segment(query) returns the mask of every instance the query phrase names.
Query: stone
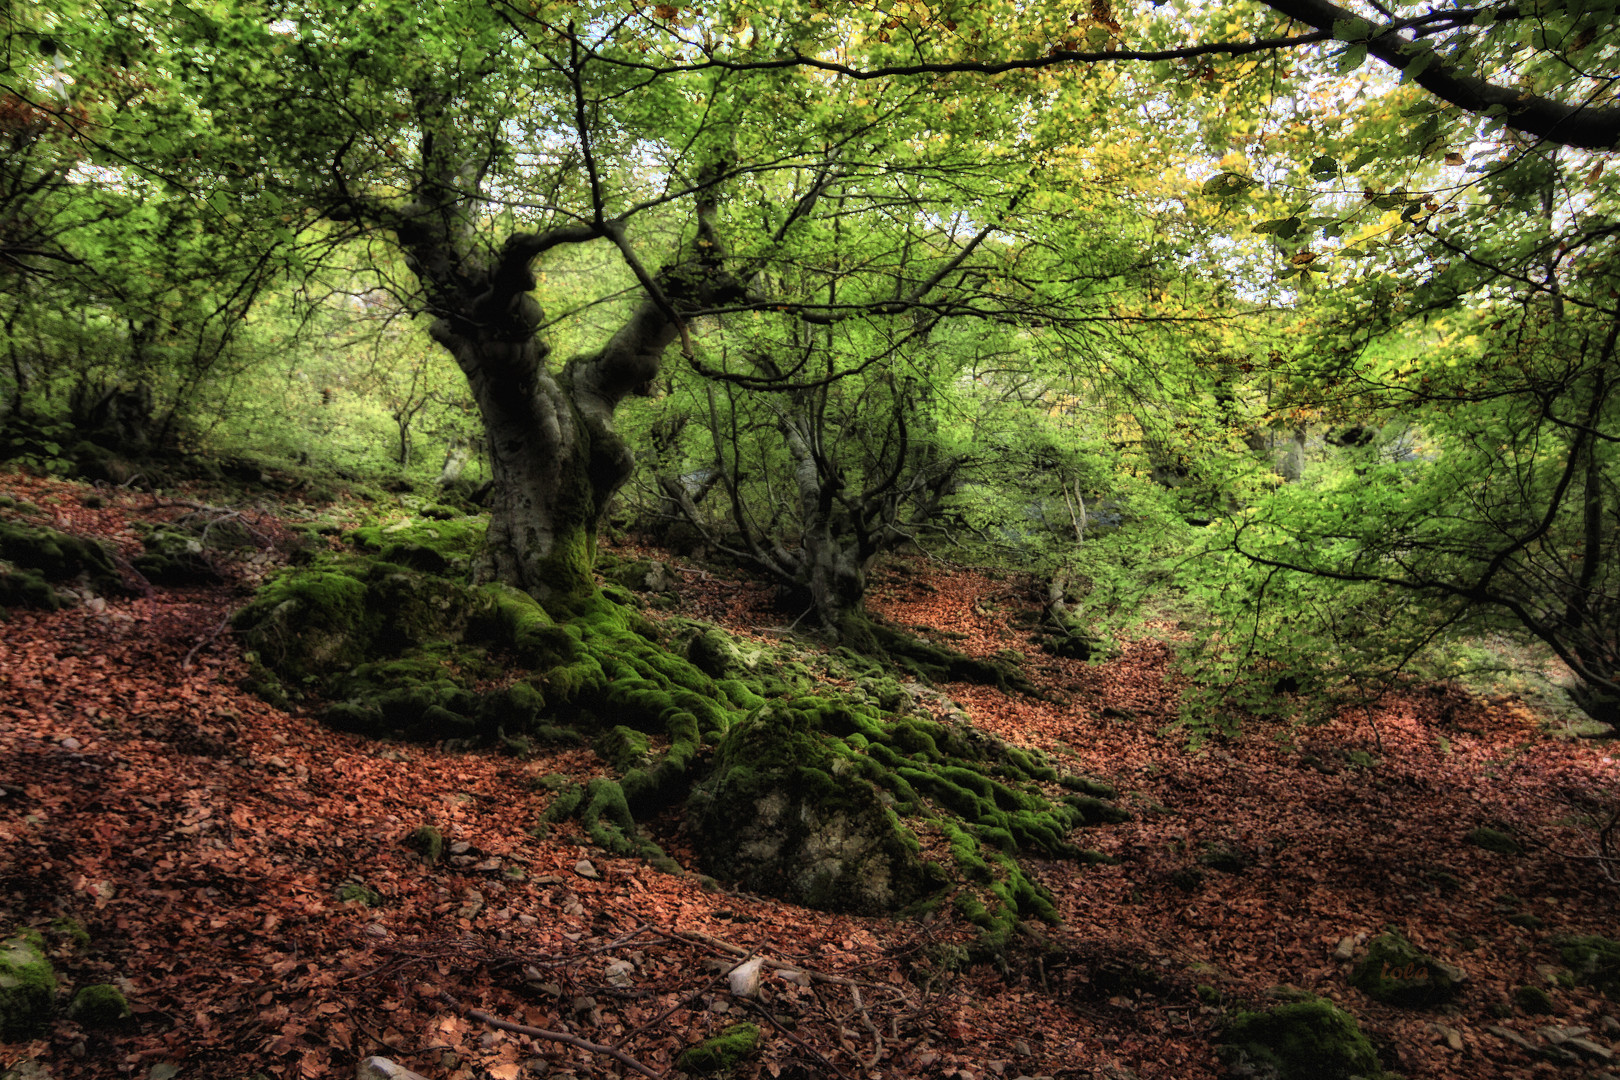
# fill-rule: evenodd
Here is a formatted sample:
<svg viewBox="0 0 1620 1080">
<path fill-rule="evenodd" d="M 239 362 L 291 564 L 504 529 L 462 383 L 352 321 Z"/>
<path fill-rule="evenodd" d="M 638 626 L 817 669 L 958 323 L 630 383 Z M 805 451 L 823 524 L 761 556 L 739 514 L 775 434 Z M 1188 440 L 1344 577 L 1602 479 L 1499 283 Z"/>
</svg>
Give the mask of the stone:
<svg viewBox="0 0 1620 1080">
<path fill-rule="evenodd" d="M 581 859 L 574 865 L 574 872 L 579 876 L 588 880 L 600 880 L 601 874 L 588 859 Z"/>
<path fill-rule="evenodd" d="M 1350 1080 L 1354 1077 L 1376 1077 L 1382 1075 L 1376 1053 L 1351 1014 L 1322 999 L 1312 999 L 1284 1004 L 1262 1012 L 1239 1012 L 1227 1020 L 1219 1034 L 1217 1054 L 1230 1072 L 1237 1076 L 1268 1076 L 1278 1080 Z"/>
<path fill-rule="evenodd" d="M 1355 951 L 1360 942 L 1357 935 L 1348 935 L 1339 940 L 1334 952 L 1334 958 L 1341 962 L 1348 962 L 1354 958 Z"/>
<path fill-rule="evenodd" d="M 1600 1062 L 1606 1064 L 1610 1063 L 1615 1057 L 1614 1051 L 1607 1047 L 1582 1037 L 1571 1037 L 1559 1044 L 1561 1048 L 1573 1051 L 1586 1059 Z"/>
<path fill-rule="evenodd" d="M 1492 1025 L 1486 1029 L 1491 1033 L 1515 1045 L 1528 1052 L 1533 1053 L 1537 1052 L 1537 1046 L 1518 1032 L 1504 1026 Z"/>
<path fill-rule="evenodd" d="M 1464 1046 L 1462 1034 L 1458 1029 L 1440 1024 L 1432 1024 L 1431 1029 L 1437 1035 L 1437 1041 L 1442 1042 L 1454 1051 L 1461 1051 Z"/>
<path fill-rule="evenodd" d="M 104 1028 L 117 1026 L 132 1016 L 132 1011 L 124 996 L 117 987 L 110 984 L 96 984 L 81 988 L 75 995 L 69 1008 L 69 1015 L 85 1027 Z"/>
<path fill-rule="evenodd" d="M 0 1041 L 20 1041 L 43 1027 L 50 1018 L 54 1009 L 57 977 L 45 956 L 43 938 L 35 932 L 25 932 L 0 943 Z"/>
<path fill-rule="evenodd" d="M 1539 987 L 1525 985 L 1516 989 L 1513 996 L 1516 1005 L 1525 1012 L 1535 1015 L 1554 1014 L 1557 1010 L 1551 995 Z"/>
<path fill-rule="evenodd" d="M 426 1078 L 387 1059 L 379 1056 L 374 1056 L 362 1060 L 357 1067 L 356 1080 L 426 1080 Z"/>
<path fill-rule="evenodd" d="M 1460 984 L 1468 977 L 1463 970 L 1420 951 L 1400 934 L 1391 932 L 1381 935 L 1369 942 L 1367 956 L 1352 970 L 1349 982 L 1375 1000 L 1385 1004 L 1416 1008 L 1432 1007 L 1451 1001 L 1460 992 Z"/>
</svg>

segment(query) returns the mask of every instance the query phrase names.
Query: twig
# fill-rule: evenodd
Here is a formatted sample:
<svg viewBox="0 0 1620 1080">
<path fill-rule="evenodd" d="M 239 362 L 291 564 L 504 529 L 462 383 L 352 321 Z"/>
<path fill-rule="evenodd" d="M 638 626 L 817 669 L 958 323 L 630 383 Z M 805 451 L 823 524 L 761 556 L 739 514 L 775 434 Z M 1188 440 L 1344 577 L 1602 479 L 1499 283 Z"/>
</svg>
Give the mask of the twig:
<svg viewBox="0 0 1620 1080">
<path fill-rule="evenodd" d="M 874 1040 L 874 1046 L 870 1059 L 862 1063 L 868 1071 L 874 1068 L 883 1055 L 884 1045 L 883 1037 L 872 1021 L 863 1000 L 858 986 L 851 986 L 850 991 L 853 1004 L 862 1021 L 863 1025 L 871 1034 Z"/>
<path fill-rule="evenodd" d="M 217 640 L 229 624 L 233 613 L 227 612 L 210 634 L 198 640 L 187 653 L 181 664 L 181 671 L 186 672 L 192 671 L 192 662 L 201 649 Z"/>
<path fill-rule="evenodd" d="M 777 1031 L 803 1050 L 813 1056 L 824 1066 L 842 1080 L 849 1080 L 848 1076 L 829 1059 L 785 1027 L 760 1003 L 751 999 L 745 999 L 745 1004 L 765 1018 Z"/>
<path fill-rule="evenodd" d="M 504 1020 L 479 1010 L 463 1007 L 460 1002 L 448 993 L 440 991 L 437 997 L 469 1018 L 498 1029 L 575 1047 L 591 1053 L 610 1057 L 652 1080 L 663 1080 L 663 1076 L 633 1057 L 612 1047 L 597 1044 L 570 1033 L 533 1027 Z"/>
</svg>

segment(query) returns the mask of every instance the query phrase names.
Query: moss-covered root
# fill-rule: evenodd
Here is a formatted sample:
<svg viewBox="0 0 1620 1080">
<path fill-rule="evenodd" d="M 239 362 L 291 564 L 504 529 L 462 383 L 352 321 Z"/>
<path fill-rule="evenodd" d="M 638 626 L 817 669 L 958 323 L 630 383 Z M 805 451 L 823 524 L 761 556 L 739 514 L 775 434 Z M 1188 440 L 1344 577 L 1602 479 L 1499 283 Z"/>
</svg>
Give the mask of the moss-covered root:
<svg viewBox="0 0 1620 1080">
<path fill-rule="evenodd" d="M 1373 1047 L 1352 1015 L 1325 1001 L 1314 998 L 1285 1004 L 1263 1012 L 1240 1012 L 1227 1020 L 1220 1035 L 1218 1054 L 1233 1075 L 1273 1077 L 1277 1080 L 1375 1080 L 1383 1075 Z"/>
<path fill-rule="evenodd" d="M 981 659 L 926 641 L 875 620 L 851 617 L 841 625 L 840 638 L 850 647 L 867 654 L 886 657 L 898 666 L 930 682 L 968 682 L 995 686 L 1004 691 L 1013 690 L 1032 696 L 1039 696 L 1039 692 L 1018 667 L 1008 661 Z"/>
<path fill-rule="evenodd" d="M 0 1041 L 18 1041 L 28 1037 L 48 1023 L 54 1009 L 56 988 L 55 974 L 45 955 L 45 941 L 37 932 L 25 932 L 0 942 Z"/>
</svg>

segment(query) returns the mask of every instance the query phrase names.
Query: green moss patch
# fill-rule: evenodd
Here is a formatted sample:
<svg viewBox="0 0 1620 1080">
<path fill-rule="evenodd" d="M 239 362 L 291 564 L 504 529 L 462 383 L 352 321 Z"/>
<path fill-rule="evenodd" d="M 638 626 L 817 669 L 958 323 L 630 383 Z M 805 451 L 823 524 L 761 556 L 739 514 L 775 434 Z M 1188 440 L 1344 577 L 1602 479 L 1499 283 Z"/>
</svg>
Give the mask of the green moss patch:
<svg viewBox="0 0 1620 1080">
<path fill-rule="evenodd" d="M 1516 855 L 1522 853 L 1522 846 L 1512 834 L 1489 827 L 1480 827 L 1472 830 L 1464 836 L 1467 842 L 1490 852 L 1507 855 Z"/>
<path fill-rule="evenodd" d="M 97 984 L 81 988 L 75 995 L 69 1008 L 69 1016 L 86 1027 L 104 1028 L 117 1026 L 130 1018 L 133 1014 L 128 1002 L 118 988 L 110 984 Z"/>
<path fill-rule="evenodd" d="M 1233 1076 L 1262 1076 L 1280 1080 L 1375 1080 L 1383 1075 L 1375 1050 L 1352 1015 L 1328 1002 L 1313 998 L 1285 1004 L 1260 1012 L 1239 1012 L 1226 1020 L 1219 1035 L 1218 1054 Z"/>
<path fill-rule="evenodd" d="M 1578 982 L 1598 989 L 1613 1000 L 1620 1000 L 1620 942 L 1595 935 L 1560 937 L 1553 943 L 1558 947 L 1562 961 L 1573 973 Z"/>
<path fill-rule="evenodd" d="M 760 1040 L 760 1030 L 755 1024 L 745 1022 L 729 1026 L 719 1034 L 688 1048 L 679 1055 L 676 1066 L 683 1071 L 706 1075 L 714 1075 L 728 1072 L 757 1050 Z"/>
<path fill-rule="evenodd" d="M 1367 956 L 1352 970 L 1350 983 L 1375 1000 L 1386 1004 L 1417 1008 L 1437 1006 L 1453 1000 L 1460 991 L 1460 985 L 1466 978 L 1466 972 L 1420 951 L 1400 934 L 1392 932 L 1381 935 L 1369 942 Z"/>
<path fill-rule="evenodd" d="M 43 938 L 36 933 L 26 932 L 0 942 L 0 1040 L 17 1041 L 28 1037 L 46 1024 L 53 1013 L 56 990 L 55 973 L 45 956 Z"/>
</svg>

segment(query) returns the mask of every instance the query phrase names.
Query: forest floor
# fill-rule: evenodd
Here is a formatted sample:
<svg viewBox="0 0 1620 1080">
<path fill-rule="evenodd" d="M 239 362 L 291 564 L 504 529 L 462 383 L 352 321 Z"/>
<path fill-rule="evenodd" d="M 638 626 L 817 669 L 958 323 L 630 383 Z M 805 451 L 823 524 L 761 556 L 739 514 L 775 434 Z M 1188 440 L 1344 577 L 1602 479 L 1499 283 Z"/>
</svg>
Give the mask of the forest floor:
<svg viewBox="0 0 1620 1080">
<path fill-rule="evenodd" d="M 966 652 L 1021 649 L 1046 701 L 963 684 L 945 687 L 985 730 L 1115 784 L 1133 820 L 1087 834 L 1116 865 L 1031 864 L 1060 905 L 1063 925 L 1040 927 L 1007 967 L 949 964 L 973 933 L 945 909 L 930 922 L 831 915 L 721 890 L 598 851 L 564 825 L 538 840 L 528 832 L 551 796 L 531 783 L 546 772 L 586 778 L 602 768 L 589 749 L 520 757 L 363 740 L 277 710 L 237 688 L 247 670 L 224 620 L 279 558 L 268 548 L 228 564 L 228 583 L 11 615 L 0 627 L 0 937 L 25 927 L 44 932 L 63 991 L 104 982 L 122 987 L 135 1012 L 123 1027 L 87 1030 L 64 1014 L 37 1040 L 0 1045 L 0 1067 L 38 1061 L 54 1077 L 312 1077 L 352 1075 L 357 1060 L 378 1053 L 436 1079 L 601 1076 L 669 1075 L 680 1049 L 743 1018 L 761 1026 L 762 1048 L 734 1074 L 742 1078 L 1201 1078 L 1221 1076 L 1212 1041 L 1221 1013 L 1293 986 L 1333 1000 L 1356 1014 L 1389 1068 L 1411 1077 L 1604 1076 L 1601 1054 L 1580 1063 L 1547 1061 L 1543 1028 L 1582 1029 L 1599 1050 L 1620 1043 L 1620 1006 L 1557 982 L 1556 934 L 1615 933 L 1618 889 L 1590 858 L 1596 834 L 1574 823 L 1620 787 L 1612 745 L 1550 738 L 1522 702 L 1474 699 L 1453 688 L 1416 689 L 1310 730 L 1260 725 L 1192 752 L 1169 724 L 1177 695 L 1168 645 L 1149 636 L 1096 665 L 1051 658 L 1008 626 L 1033 595 L 1020 578 L 913 559 L 880 573 L 871 606 L 903 624 L 950 630 Z M 1436 1011 L 1382 1007 L 1346 983 L 1357 941 L 1391 927 L 1469 974 L 1460 999 Z M 0 473 L 0 490 L 46 511 L 34 520 L 139 551 L 131 524 L 189 513 L 172 499 L 114 491 L 91 510 L 83 486 Z M 758 635 L 783 622 L 761 589 L 687 565 L 679 612 Z M 783 963 L 755 999 L 731 996 L 723 973 L 746 954 Z M 430 868 L 402 842 L 421 824 L 438 826 L 452 844 L 447 862 Z M 624 1058 L 490 1026 L 468 1010 L 614 1047 Z M 1464 841 L 1480 825 L 1514 832 L 1524 851 L 1500 855 Z M 296 506 L 247 514 L 255 533 L 273 541 Z M 1531 1016 L 1513 1003 L 1520 986 L 1545 988 L 1556 1012 Z M 345 884 L 375 890 L 376 904 L 337 898 Z"/>
</svg>

